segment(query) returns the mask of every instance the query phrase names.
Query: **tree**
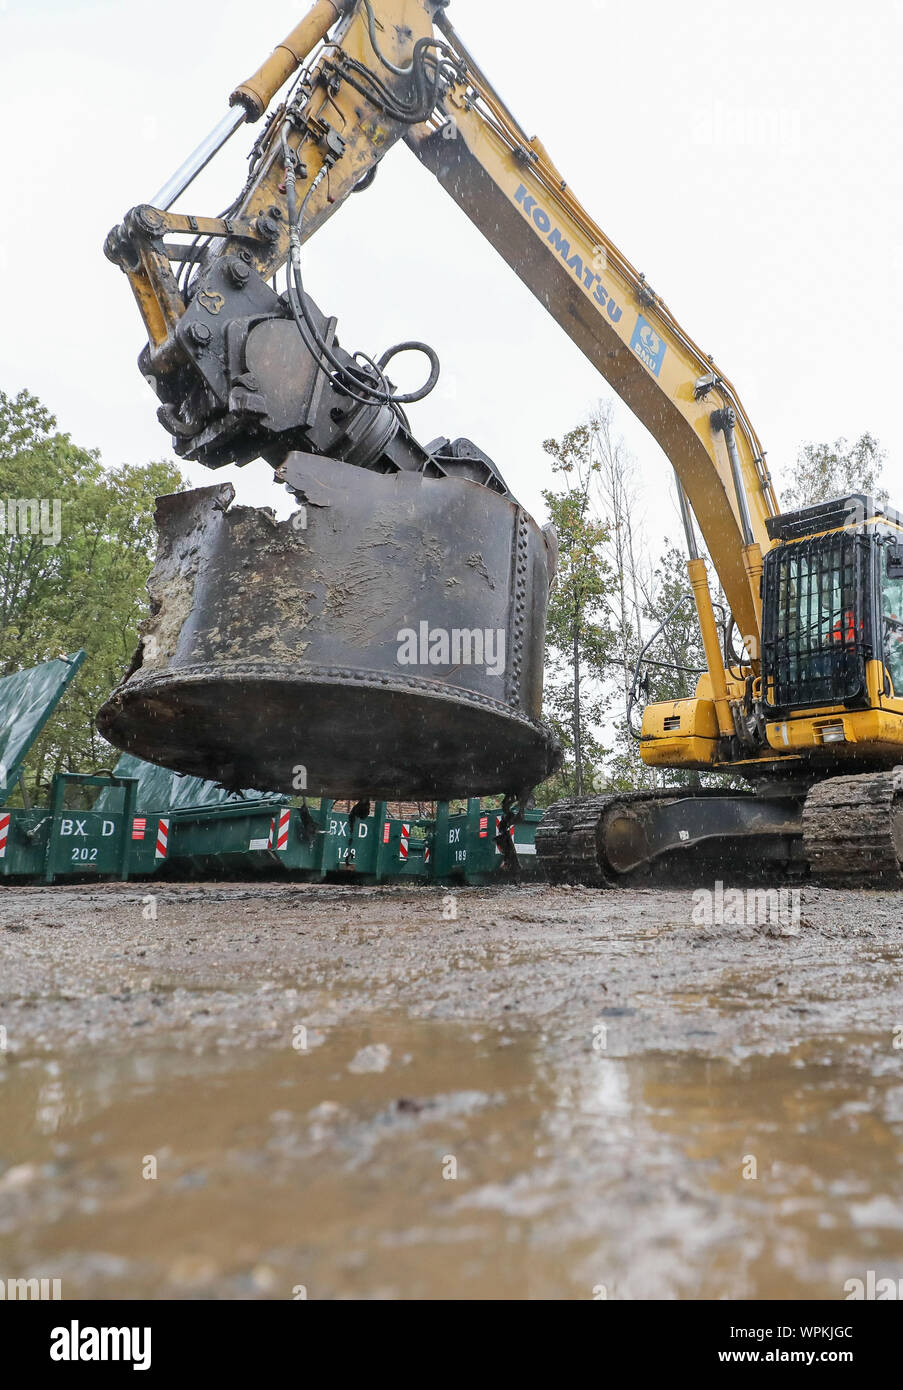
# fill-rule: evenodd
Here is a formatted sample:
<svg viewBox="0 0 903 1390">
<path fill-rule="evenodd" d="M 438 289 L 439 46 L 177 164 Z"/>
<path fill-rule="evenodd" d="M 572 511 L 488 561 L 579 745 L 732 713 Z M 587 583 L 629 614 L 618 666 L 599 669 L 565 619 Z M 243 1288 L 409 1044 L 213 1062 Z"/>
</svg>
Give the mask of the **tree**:
<svg viewBox="0 0 903 1390">
<path fill-rule="evenodd" d="M 642 581 L 643 609 L 649 639 L 654 639 L 641 664 L 640 679 L 643 684 L 643 701 L 632 713 L 633 728 L 639 726 L 642 704 L 690 698 L 695 693 L 698 675 L 706 666 L 697 616 L 687 573 L 685 553 L 666 539 L 662 556 L 649 581 Z M 614 751 L 606 767 L 608 785 L 617 790 L 649 789 L 686 780 L 686 774 L 647 767 L 640 758 L 640 746 L 625 718 L 617 732 Z M 638 644 L 629 677 L 631 688 L 641 648 Z"/>
<path fill-rule="evenodd" d="M 635 478 L 636 460 L 626 451 L 623 441 L 614 432 L 612 407 L 610 403 L 600 404 L 589 416 L 592 456 L 599 507 L 607 528 L 606 553 L 612 576 L 608 602 L 616 659 L 622 674 L 621 716 L 625 715 L 634 666 L 642 638 L 641 568 L 636 555 L 643 545 L 638 518 L 639 500 Z"/>
<path fill-rule="evenodd" d="M 96 451 L 81 449 L 56 428 L 56 420 L 37 398 L 25 391 L 12 398 L 0 390 L 0 515 L 5 523 L 0 534 L 0 676 L 85 647 L 89 658 L 29 757 L 29 784 L 38 792 L 57 770 L 90 772 L 109 765 L 117 757 L 94 729 L 95 713 L 125 672 L 138 641 L 138 623 L 146 608 L 145 586 L 157 546 L 153 516 L 156 497 L 185 487 L 180 471 L 167 461 L 105 470 Z"/>
<path fill-rule="evenodd" d="M 593 483 L 599 467 L 593 458 L 591 428 L 584 424 L 566 434 L 561 441 L 547 440 L 543 447 L 553 460 L 553 472 L 565 480 L 561 491 L 546 490 L 543 495 L 559 538 L 560 555 L 557 579 L 551 595 L 548 622 L 548 654 L 545 701 L 547 717 L 561 738 L 565 753 L 565 768 L 546 788 L 547 795 L 582 795 L 590 785 L 605 753 L 596 734 L 606 709 L 602 685 L 614 645 L 607 608 L 613 577 L 605 552 L 610 533 L 593 512 Z"/>
<path fill-rule="evenodd" d="M 866 431 L 852 446 L 843 436 L 832 443 L 807 443 L 799 450 L 793 485 L 783 492 L 784 510 L 794 510 L 857 492 L 873 496 L 883 505 L 888 501 L 888 492 L 882 487 L 881 476 L 886 454 L 876 439 Z"/>
</svg>

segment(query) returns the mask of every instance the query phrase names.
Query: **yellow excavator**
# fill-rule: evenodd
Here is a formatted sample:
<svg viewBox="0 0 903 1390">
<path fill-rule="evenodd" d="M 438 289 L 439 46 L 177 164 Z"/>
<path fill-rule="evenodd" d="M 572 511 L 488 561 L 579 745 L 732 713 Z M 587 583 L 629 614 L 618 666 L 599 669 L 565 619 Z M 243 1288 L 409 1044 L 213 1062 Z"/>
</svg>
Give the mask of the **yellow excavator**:
<svg viewBox="0 0 903 1390">
<path fill-rule="evenodd" d="M 149 759 L 229 783 L 358 796 L 456 795 L 505 790 L 511 816 L 561 756 L 541 717 L 543 630 L 557 542 L 516 503 L 495 462 L 470 440 L 416 441 L 403 408 L 436 385 L 439 358 L 427 344 L 406 341 L 376 358 L 346 349 L 304 284 L 303 246 L 354 193 L 364 193 L 393 146 L 404 143 L 454 199 L 662 446 L 674 469 L 707 668 L 693 698 L 645 707 L 640 754 L 651 767 L 732 774 L 724 789 L 593 796 L 552 806 L 537 833 L 537 849 L 551 877 L 611 886 L 684 865 L 813 875 L 830 884 L 903 884 L 903 819 L 897 809 L 903 741 L 903 518 L 863 494 L 781 515 L 761 443 L 732 384 L 586 212 L 538 139 L 526 135 L 453 27 L 446 0 L 319 0 L 258 71 L 232 93 L 228 115 L 149 204 L 133 208 L 108 237 L 105 252 L 127 275 L 149 336 L 139 361 L 178 455 L 214 468 L 264 457 L 300 506 L 289 522 L 234 504 L 228 484 L 160 500 L 160 554 L 149 586 L 152 610 L 133 666 L 98 718 L 109 740 Z M 201 170 L 238 129 L 260 123 L 245 185 L 232 205 L 216 218 L 171 210 Z M 421 390 L 400 394 L 387 371 L 401 351 L 425 354 L 430 372 Z M 717 621 L 697 527 L 730 609 L 730 622 Z"/>
</svg>

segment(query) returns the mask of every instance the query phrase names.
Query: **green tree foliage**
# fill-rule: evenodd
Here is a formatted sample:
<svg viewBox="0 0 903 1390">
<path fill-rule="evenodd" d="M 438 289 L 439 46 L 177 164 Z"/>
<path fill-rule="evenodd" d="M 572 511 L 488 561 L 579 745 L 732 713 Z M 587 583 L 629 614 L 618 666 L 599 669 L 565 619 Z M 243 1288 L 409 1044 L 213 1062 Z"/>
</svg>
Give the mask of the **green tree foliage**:
<svg viewBox="0 0 903 1390">
<path fill-rule="evenodd" d="M 690 698 L 695 694 L 698 679 L 706 664 L 696 609 L 688 577 L 685 552 L 666 540 L 664 550 L 648 585 L 644 585 L 645 641 L 653 640 L 640 666 L 641 697 L 633 712 L 633 726 L 639 728 L 643 708 L 646 704 Z M 615 742 L 615 750 L 606 768 L 607 784 L 616 790 L 645 789 L 700 781 L 695 773 L 649 768 L 641 762 L 639 745 L 624 720 Z"/>
<path fill-rule="evenodd" d="M 0 534 L 0 676 L 84 647 L 89 658 L 29 758 L 29 784 L 42 789 L 56 770 L 91 772 L 108 765 L 115 756 L 93 727 L 97 710 L 124 674 L 138 641 L 137 626 L 147 604 L 145 586 L 157 546 L 153 516 L 156 497 L 185 487 L 179 469 L 166 462 L 104 470 L 96 451 L 81 449 L 57 429 L 55 418 L 33 395 L 23 391 L 13 398 L 0 391 L 0 505 L 9 524 L 9 499 L 44 499 L 46 520 L 53 514 L 52 502 L 59 502 L 60 539 L 58 544 L 20 524 L 18 517 Z"/>
<path fill-rule="evenodd" d="M 543 788 L 542 801 L 565 795 L 581 795 L 593 785 L 593 772 L 605 755 L 597 734 L 607 705 L 601 689 L 614 644 L 607 613 L 613 575 L 605 553 L 609 537 L 607 529 L 594 514 L 592 494 L 597 464 L 593 461 L 591 429 L 581 425 L 559 441 L 549 440 L 543 446 L 553 460 L 552 471 L 563 479 L 561 488 L 543 494 L 559 539 L 560 552 L 558 573 L 551 597 L 548 624 L 548 657 L 545 700 L 546 716 L 562 740 L 566 761 L 561 773 Z"/>
<path fill-rule="evenodd" d="M 799 450 L 792 486 L 783 493 L 784 510 L 794 510 L 853 493 L 862 492 L 875 497 L 883 504 L 887 502 L 888 495 L 881 482 L 885 453 L 876 439 L 866 431 L 852 446 L 843 436 L 832 443 L 808 443 Z"/>
<path fill-rule="evenodd" d="M 694 695 L 699 674 L 706 666 L 701 634 L 687 570 L 687 560 L 684 551 L 666 540 L 664 553 L 654 571 L 651 594 L 645 610 L 651 636 L 657 626 L 668 618 L 660 638 L 647 654 L 645 673 L 648 680 L 648 699 L 653 702 L 684 699 Z"/>
</svg>

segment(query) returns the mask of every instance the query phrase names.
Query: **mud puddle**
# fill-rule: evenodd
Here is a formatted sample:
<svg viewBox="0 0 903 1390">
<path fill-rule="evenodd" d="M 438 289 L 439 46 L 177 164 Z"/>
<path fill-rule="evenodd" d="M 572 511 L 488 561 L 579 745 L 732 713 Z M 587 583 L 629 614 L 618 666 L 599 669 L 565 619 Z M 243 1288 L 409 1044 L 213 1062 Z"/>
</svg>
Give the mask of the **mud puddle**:
<svg viewBox="0 0 903 1390">
<path fill-rule="evenodd" d="M 888 1036 L 807 1041 L 781 1053 L 731 1062 L 690 1053 L 608 1056 L 603 1028 L 580 1055 L 565 1055 L 543 1028 L 412 1021 L 399 1011 L 372 1015 L 364 1026 L 314 1024 L 275 1047 L 227 1057 L 165 1049 L 104 1054 L 89 1049 L 0 1060 L 0 1276 L 60 1278 L 66 1298 L 594 1298 L 842 1298 L 848 1278 L 903 1277 L 903 1078 Z"/>
</svg>

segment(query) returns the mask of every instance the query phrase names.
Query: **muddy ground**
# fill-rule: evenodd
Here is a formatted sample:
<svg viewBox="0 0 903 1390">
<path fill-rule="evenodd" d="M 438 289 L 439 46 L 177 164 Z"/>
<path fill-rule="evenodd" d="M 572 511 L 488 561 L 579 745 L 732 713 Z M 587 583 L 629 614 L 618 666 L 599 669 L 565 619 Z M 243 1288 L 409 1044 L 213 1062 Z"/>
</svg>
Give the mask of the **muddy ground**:
<svg viewBox="0 0 903 1390">
<path fill-rule="evenodd" d="M 748 924 L 697 925 L 691 891 L 603 892 L 532 887 L 457 891 L 268 885 L 141 885 L 0 889 L 0 1278 L 61 1278 L 63 1297 L 297 1298 L 843 1298 L 846 1280 L 903 1276 L 903 896 L 803 889 L 798 922 L 788 909 L 780 922 L 751 904 Z"/>
</svg>

